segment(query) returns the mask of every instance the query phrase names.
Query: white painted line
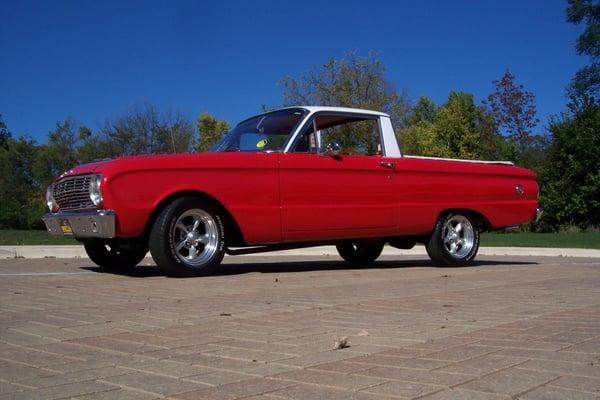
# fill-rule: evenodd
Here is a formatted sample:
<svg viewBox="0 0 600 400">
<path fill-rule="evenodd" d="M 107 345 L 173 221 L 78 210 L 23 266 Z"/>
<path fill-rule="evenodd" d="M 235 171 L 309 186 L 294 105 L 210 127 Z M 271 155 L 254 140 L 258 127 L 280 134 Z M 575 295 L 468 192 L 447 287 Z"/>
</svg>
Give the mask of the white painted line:
<svg viewBox="0 0 600 400">
<path fill-rule="evenodd" d="M 89 260 L 82 245 L 62 246 L 49 245 L 47 246 L 0 246 L 0 259 L 26 258 L 30 259 L 53 258 L 81 258 Z M 487 256 L 524 256 L 600 258 L 600 249 L 554 248 L 512 247 L 481 247 L 478 255 Z M 334 245 L 299 249 L 252 254 L 244 257 L 308 256 L 331 257 L 340 258 Z M 423 245 L 419 245 L 409 250 L 401 250 L 386 246 L 383 253 L 384 256 L 405 256 L 428 257 Z M 149 253 L 145 256 L 150 257 Z"/>
<path fill-rule="evenodd" d="M 38 275 L 42 276 L 53 275 L 71 275 L 90 274 L 94 272 L 40 272 L 38 273 L 0 273 L 0 276 L 34 276 Z"/>
</svg>

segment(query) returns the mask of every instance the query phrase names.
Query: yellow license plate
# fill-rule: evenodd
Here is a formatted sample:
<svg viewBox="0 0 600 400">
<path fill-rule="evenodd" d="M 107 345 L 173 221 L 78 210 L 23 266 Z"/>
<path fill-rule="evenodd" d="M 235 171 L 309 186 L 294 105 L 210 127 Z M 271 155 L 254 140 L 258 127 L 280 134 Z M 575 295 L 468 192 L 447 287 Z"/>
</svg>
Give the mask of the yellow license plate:
<svg viewBox="0 0 600 400">
<path fill-rule="evenodd" d="M 71 226 L 68 220 L 61 220 L 60 223 L 60 225 L 63 235 L 68 236 L 73 235 L 73 231 Z"/>
</svg>

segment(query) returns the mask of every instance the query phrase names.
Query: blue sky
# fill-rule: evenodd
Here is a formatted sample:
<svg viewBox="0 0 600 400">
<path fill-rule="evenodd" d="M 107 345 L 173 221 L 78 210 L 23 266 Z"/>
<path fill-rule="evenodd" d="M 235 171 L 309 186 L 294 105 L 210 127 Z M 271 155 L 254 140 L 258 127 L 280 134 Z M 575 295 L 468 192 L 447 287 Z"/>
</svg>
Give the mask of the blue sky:
<svg viewBox="0 0 600 400">
<path fill-rule="evenodd" d="M 25 134 L 43 141 L 56 122 L 69 116 L 93 129 L 137 103 L 150 102 L 165 110 L 179 111 L 193 118 L 204 110 L 233 122 L 259 112 L 263 104 L 274 105 L 281 103 L 281 89 L 276 82 L 285 76 L 297 76 L 333 57 L 341 57 L 350 49 L 364 56 L 370 51 L 377 52 L 386 66 L 388 79 L 399 89 L 405 89 L 413 100 L 424 94 L 441 104 L 450 90 L 461 90 L 474 93 L 479 102 L 493 90 L 491 81 L 500 77 L 507 67 L 537 98 L 538 116 L 545 126 L 549 116 L 564 111 L 565 104 L 564 88 L 578 68 L 588 61 L 575 53 L 574 43 L 581 28 L 565 22 L 566 0 L 496 1 L 369 1 L 340 0 L 318 1 L 90 1 L 0 1 L 0 113 L 15 137 Z"/>
</svg>

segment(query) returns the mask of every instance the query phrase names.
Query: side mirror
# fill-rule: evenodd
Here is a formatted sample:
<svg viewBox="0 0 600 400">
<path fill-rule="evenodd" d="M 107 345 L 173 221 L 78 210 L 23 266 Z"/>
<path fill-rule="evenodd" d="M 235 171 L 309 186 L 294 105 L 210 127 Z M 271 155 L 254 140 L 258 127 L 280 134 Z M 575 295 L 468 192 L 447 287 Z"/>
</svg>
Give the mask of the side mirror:
<svg viewBox="0 0 600 400">
<path fill-rule="evenodd" d="M 324 154 L 331 157 L 337 157 L 339 156 L 341 151 L 341 147 L 339 143 L 332 141 L 327 144 L 325 148 Z"/>
</svg>

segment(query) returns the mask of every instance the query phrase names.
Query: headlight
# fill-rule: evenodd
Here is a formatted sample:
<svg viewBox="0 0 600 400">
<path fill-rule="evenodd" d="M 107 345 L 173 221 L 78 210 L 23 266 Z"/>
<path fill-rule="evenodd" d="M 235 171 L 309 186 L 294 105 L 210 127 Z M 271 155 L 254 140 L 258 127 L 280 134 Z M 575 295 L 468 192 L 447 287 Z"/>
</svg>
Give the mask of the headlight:
<svg viewBox="0 0 600 400">
<path fill-rule="evenodd" d="M 51 185 L 47 188 L 46 195 L 46 202 L 47 206 L 51 212 L 55 212 L 59 209 L 58 205 L 55 200 L 53 194 L 53 185 Z"/>
<path fill-rule="evenodd" d="M 90 199 L 96 207 L 100 207 L 102 205 L 103 199 L 101 191 L 101 185 L 102 175 L 94 175 L 90 183 L 89 190 Z"/>
</svg>

